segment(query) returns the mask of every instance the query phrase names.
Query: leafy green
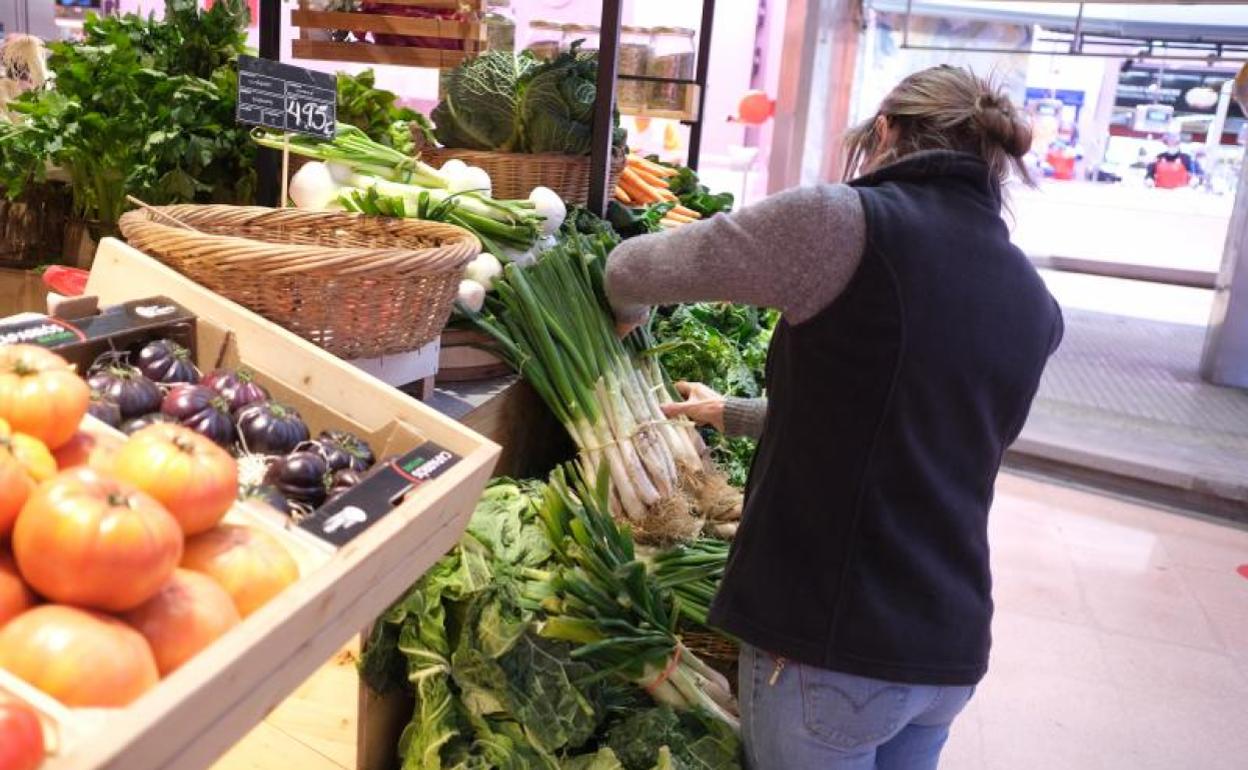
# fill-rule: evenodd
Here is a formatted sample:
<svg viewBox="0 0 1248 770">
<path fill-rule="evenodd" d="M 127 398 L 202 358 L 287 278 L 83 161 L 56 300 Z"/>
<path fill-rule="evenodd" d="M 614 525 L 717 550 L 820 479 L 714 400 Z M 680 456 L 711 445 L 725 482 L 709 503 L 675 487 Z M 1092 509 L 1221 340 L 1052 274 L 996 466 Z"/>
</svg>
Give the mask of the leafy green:
<svg viewBox="0 0 1248 770">
<path fill-rule="evenodd" d="M 677 174 L 669 180 L 669 190 L 679 198 L 681 205 L 696 211 L 705 218 L 721 212 L 727 213 L 732 210 L 735 200 L 733 194 L 728 192 L 713 193 L 699 181 L 697 174 L 691 168 L 680 166 L 671 166 L 677 170 Z M 651 156 L 653 162 L 660 162 L 656 156 Z"/>
<path fill-rule="evenodd" d="M 662 231 L 661 219 L 677 204 L 669 202 L 656 203 L 642 208 L 635 208 L 622 204 L 615 200 L 611 200 L 608 205 L 607 219 L 621 237 L 628 238 Z"/>
<path fill-rule="evenodd" d="M 586 154 L 590 152 L 597 71 L 596 53 L 581 52 L 575 47 L 550 61 L 541 61 L 528 52 L 489 51 L 454 68 L 443 71 L 441 83 L 442 100 L 431 114 L 437 141 L 448 147 L 508 152 Z M 614 146 L 622 147 L 626 133 L 618 124 L 617 115 L 613 137 Z"/>
<path fill-rule="evenodd" d="M 763 311 L 747 306 L 724 303 L 698 303 L 661 309 L 654 319 L 652 333 L 658 343 L 661 363 L 672 379 L 702 382 L 728 396 L 751 398 L 763 396 L 765 361 L 778 314 L 774 311 Z M 746 438 L 728 438 L 716 433 L 707 433 L 706 437 L 713 459 L 735 486 L 744 486 L 756 446 L 753 440 Z"/>
<path fill-rule="evenodd" d="M 575 43 L 570 50 L 547 62 L 533 72 L 520 95 L 519 112 L 526 151 L 534 153 L 548 152 L 581 155 L 590 154 L 592 139 L 592 123 L 596 96 L 597 54 L 581 52 Z M 616 117 L 613 146 L 623 146 L 625 134 Z"/>
<path fill-rule="evenodd" d="M 670 605 L 633 556 L 629 535 L 601 518 L 550 510 L 550 506 L 577 505 L 568 488 L 499 479 L 486 488 L 462 541 L 378 620 L 360 662 L 361 675 L 373 689 L 403 687 L 412 690 L 416 709 L 398 744 L 404 770 L 624 770 L 635 766 L 648 770 L 737 769 L 738 742 L 731 728 L 710 724 L 711 718 L 654 709 L 650 695 L 600 667 L 577 641 L 559 641 L 539 632 L 538 621 L 552 617 L 546 612 L 580 601 L 574 596 L 549 589 L 567 582 L 559 575 L 573 563 L 588 565 L 596 559 L 629 559 L 629 569 L 616 569 L 621 602 L 639 605 L 636 611 L 658 619 Z M 687 583 L 700 568 L 701 547 L 667 556 L 666 580 Z M 579 496 L 594 494 L 588 487 L 578 484 Z"/>
<path fill-rule="evenodd" d="M 518 114 L 518 103 L 527 79 L 540 65 L 540 61 L 529 52 L 515 53 L 495 50 L 489 51 L 454 68 L 443 71 L 441 77 L 442 100 L 430 115 L 435 125 L 435 135 L 444 146 L 479 150 L 520 151 L 522 142 Z"/>
<path fill-rule="evenodd" d="M 12 198 L 21 195 L 27 184 L 45 179 L 50 164 L 64 169 L 70 176 L 76 213 L 94 225 L 95 235 L 112 231 L 130 193 L 152 204 L 179 202 L 250 202 L 254 191 L 253 146 L 244 127 L 234 119 L 237 84 L 236 58 L 244 50 L 247 9 L 242 0 L 219 0 L 210 11 L 201 11 L 196 0 L 166 0 L 165 20 L 160 22 L 133 15 L 87 18 L 81 42 L 50 44 L 49 68 L 54 75 L 54 87 L 28 92 L 9 104 L 18 121 L 0 128 L 0 183 Z"/>
<path fill-rule="evenodd" d="M 392 147 L 400 148 L 411 143 L 410 133 L 403 135 L 409 121 L 417 121 L 423 117 L 414 110 L 396 105 L 398 96 L 392 92 L 375 87 L 375 73 L 371 68 L 355 75 L 343 72 L 337 73 L 337 118 L 339 122 L 355 125 L 373 140 Z M 396 130 L 396 123 L 403 126 Z"/>
</svg>

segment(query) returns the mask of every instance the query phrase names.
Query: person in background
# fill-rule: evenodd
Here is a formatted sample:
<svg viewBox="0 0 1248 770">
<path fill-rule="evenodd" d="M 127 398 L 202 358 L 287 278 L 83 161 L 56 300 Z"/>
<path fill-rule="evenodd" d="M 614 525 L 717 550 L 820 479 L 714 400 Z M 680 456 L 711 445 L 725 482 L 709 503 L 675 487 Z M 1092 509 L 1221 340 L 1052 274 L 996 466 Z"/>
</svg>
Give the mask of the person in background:
<svg viewBox="0 0 1248 770">
<path fill-rule="evenodd" d="M 1186 187 L 1190 184 L 1194 170 L 1193 162 L 1190 156 L 1182 151 L 1179 134 L 1171 133 L 1164 138 L 1166 150 L 1158 155 L 1146 169 L 1145 184 L 1163 189 L 1172 189 Z"/>
<path fill-rule="evenodd" d="M 623 331 L 644 321 L 653 304 L 721 300 L 778 308 L 783 314 L 772 341 L 766 372 L 767 400 L 727 400 L 700 384 L 680 383 L 685 400 L 667 412 L 760 440 L 747 487 L 744 515 L 711 616 L 713 624 L 741 640 L 740 698 L 746 759 L 753 770 L 928 770 L 935 768 L 952 724 L 987 671 L 992 607 L 987 518 L 1003 453 L 1020 432 L 1048 358 L 1063 335 L 1060 310 L 1024 254 L 1012 244 L 1001 216 L 1003 183 L 1011 173 L 1027 176 L 1021 160 L 1031 146 L 1031 132 L 1005 94 L 963 69 L 943 66 L 910 75 L 892 91 L 873 118 L 851 132 L 847 141 L 849 183 L 788 190 L 734 213 L 666 233 L 630 239 L 615 249 L 607 265 L 607 292 Z"/>
</svg>

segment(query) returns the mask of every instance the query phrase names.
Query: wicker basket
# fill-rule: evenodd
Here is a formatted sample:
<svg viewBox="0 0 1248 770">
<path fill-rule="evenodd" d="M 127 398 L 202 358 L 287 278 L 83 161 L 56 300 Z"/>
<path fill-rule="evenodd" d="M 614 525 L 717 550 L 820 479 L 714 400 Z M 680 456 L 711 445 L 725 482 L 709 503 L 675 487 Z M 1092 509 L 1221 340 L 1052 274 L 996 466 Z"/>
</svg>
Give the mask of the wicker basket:
<svg viewBox="0 0 1248 770">
<path fill-rule="evenodd" d="M 740 647 L 738 643 L 706 627 L 694 625 L 682 631 L 681 638 L 685 646 L 712 668 L 727 677 L 734 694 L 737 688 L 738 662 Z"/>
<path fill-rule="evenodd" d="M 72 205 L 70 190 L 67 185 L 50 182 L 44 184 L 30 185 L 17 200 L 9 200 L 0 189 L 0 266 L 16 268 L 32 267 L 40 264 L 61 262 L 64 256 L 65 231 Z"/>
<path fill-rule="evenodd" d="M 421 160 L 438 167 L 448 160 L 457 159 L 485 170 L 492 179 L 492 197 L 503 200 L 526 199 L 536 186 L 545 186 L 554 191 L 568 204 L 585 205 L 588 200 L 591 157 L 587 156 L 566 155 L 554 153 L 526 154 L 447 148 L 423 147 L 420 151 Z M 623 152 L 616 152 L 613 156 L 610 171 L 610 183 L 613 188 L 617 184 L 625 164 Z"/>
<path fill-rule="evenodd" d="M 437 338 L 446 323 L 466 264 L 480 252 L 479 241 L 465 229 L 439 223 L 333 212 L 216 205 L 179 205 L 128 212 L 119 222 L 123 233 L 132 246 L 153 256 L 206 287 L 258 313 L 340 357 L 347 359 L 372 358 L 414 350 Z"/>
</svg>

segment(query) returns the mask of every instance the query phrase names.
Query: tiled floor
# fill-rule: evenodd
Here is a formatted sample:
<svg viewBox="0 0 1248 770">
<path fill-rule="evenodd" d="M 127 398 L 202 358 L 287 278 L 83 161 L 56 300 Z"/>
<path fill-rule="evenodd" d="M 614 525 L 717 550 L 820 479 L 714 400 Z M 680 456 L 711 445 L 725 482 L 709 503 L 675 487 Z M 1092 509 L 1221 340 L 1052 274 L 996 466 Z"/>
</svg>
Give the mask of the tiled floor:
<svg viewBox="0 0 1248 770">
<path fill-rule="evenodd" d="M 1248 562 L 1248 531 L 1020 477 L 1003 474 L 990 524 L 997 609 L 991 670 L 965 714 L 958 719 L 941 767 L 945 770 L 1241 770 L 1248 767 L 1248 582 L 1236 569 Z"/>
</svg>

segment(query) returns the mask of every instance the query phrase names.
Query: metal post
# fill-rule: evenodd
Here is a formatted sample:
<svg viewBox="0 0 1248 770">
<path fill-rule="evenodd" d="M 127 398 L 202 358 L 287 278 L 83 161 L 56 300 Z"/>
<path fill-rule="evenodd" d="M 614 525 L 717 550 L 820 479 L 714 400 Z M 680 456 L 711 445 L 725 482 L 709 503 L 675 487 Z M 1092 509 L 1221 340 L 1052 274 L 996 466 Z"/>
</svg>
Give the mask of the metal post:
<svg viewBox="0 0 1248 770">
<path fill-rule="evenodd" d="M 1070 49 L 1071 53 L 1075 54 L 1082 51 L 1082 27 L 1084 11 L 1084 3 L 1080 2 L 1078 8 L 1078 12 L 1074 28 Z"/>
<path fill-rule="evenodd" d="M 1248 388 L 1248 155 L 1243 162 L 1235 204 L 1228 229 L 1223 261 L 1217 280 L 1212 311 L 1201 364 L 1201 374 L 1207 381 L 1220 385 Z"/>
<path fill-rule="evenodd" d="M 704 114 L 709 68 L 713 24 L 715 13 L 715 0 L 702 0 L 703 5 L 696 64 L 695 79 L 699 88 L 697 118 L 691 124 L 687 164 L 690 168 L 697 170 L 699 163 L 703 128 L 706 118 Z"/>
<path fill-rule="evenodd" d="M 596 102 L 594 110 L 591 152 L 590 186 L 588 200 L 589 210 L 605 217 L 612 190 L 608 189 L 614 124 L 615 90 L 618 60 L 618 47 L 621 28 L 621 0 L 603 0 L 599 44 Z"/>
<path fill-rule="evenodd" d="M 260 0 L 258 8 L 259 57 L 279 62 L 281 56 L 281 0 Z M 256 152 L 255 165 L 257 173 L 257 203 L 264 206 L 276 207 L 279 203 L 281 156 L 279 152 L 265 148 L 258 148 Z"/>
</svg>

